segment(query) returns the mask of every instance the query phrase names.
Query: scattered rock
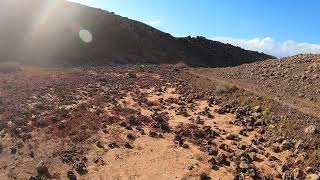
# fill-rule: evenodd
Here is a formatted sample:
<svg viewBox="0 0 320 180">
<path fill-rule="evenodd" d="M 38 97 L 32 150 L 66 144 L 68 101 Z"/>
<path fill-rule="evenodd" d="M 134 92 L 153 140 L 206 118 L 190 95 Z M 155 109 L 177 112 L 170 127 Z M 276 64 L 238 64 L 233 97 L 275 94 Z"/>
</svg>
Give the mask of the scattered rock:
<svg viewBox="0 0 320 180">
<path fill-rule="evenodd" d="M 31 176 L 27 179 L 30 180 L 39 180 L 39 178 L 35 176 Z"/>
<path fill-rule="evenodd" d="M 83 175 L 87 173 L 88 171 L 86 166 L 84 162 L 77 162 L 75 165 L 75 170 L 81 175 Z"/>
<path fill-rule="evenodd" d="M 133 72 L 129 72 L 128 75 L 129 78 L 137 78 L 137 75 Z"/>
<path fill-rule="evenodd" d="M 230 163 L 227 159 L 226 155 L 222 154 L 218 154 L 217 159 L 218 162 L 222 165 L 230 166 Z"/>
<path fill-rule="evenodd" d="M 49 174 L 48 168 L 47 167 L 43 161 L 41 161 L 37 164 L 36 169 L 38 174 L 41 175 L 45 175 Z"/>
<path fill-rule="evenodd" d="M 114 148 L 119 148 L 119 144 L 118 146 L 116 142 L 112 142 L 114 143 L 110 143 L 108 146 L 113 149 Z"/>
<path fill-rule="evenodd" d="M 226 139 L 231 140 L 239 140 L 239 136 L 235 134 L 230 134 L 226 136 Z"/>
<path fill-rule="evenodd" d="M 308 168 L 307 166 L 305 170 L 306 172 L 307 173 L 315 173 L 316 172 L 316 168 L 314 167 L 308 166 Z"/>
<path fill-rule="evenodd" d="M 130 133 L 130 134 L 127 135 L 127 138 L 130 140 L 134 141 L 136 138 L 135 136 Z"/>
<path fill-rule="evenodd" d="M 202 172 L 199 176 L 199 180 L 210 180 L 211 179 L 208 175 L 208 174 L 203 172 L 203 174 Z"/>
<path fill-rule="evenodd" d="M 130 143 L 126 142 L 128 143 L 125 143 L 124 147 L 125 145 L 125 148 L 129 149 L 133 149 L 133 147 Z"/>
<path fill-rule="evenodd" d="M 288 150 L 294 147 L 294 142 L 290 140 L 284 140 L 282 143 L 280 148 L 283 150 Z"/>
<path fill-rule="evenodd" d="M 309 174 L 308 176 L 307 174 L 306 180 L 320 180 L 320 179 L 319 175 L 315 174 Z"/>
<path fill-rule="evenodd" d="M 189 145 L 187 144 L 183 144 L 182 147 L 186 149 L 190 148 L 189 147 Z"/>
<path fill-rule="evenodd" d="M 74 172 L 72 171 L 68 171 L 67 174 L 67 178 L 68 176 L 69 180 L 77 180 L 77 178 Z"/>
<path fill-rule="evenodd" d="M 11 147 L 10 150 L 11 154 L 16 154 L 17 150 L 15 147 Z"/>
<path fill-rule="evenodd" d="M 218 150 L 219 152 L 218 148 L 214 147 L 213 147 L 211 148 L 210 148 L 208 152 L 210 156 L 211 155 L 216 156 L 218 155 Z"/>
<path fill-rule="evenodd" d="M 65 124 L 62 122 L 58 122 L 58 128 L 59 130 L 63 130 L 65 128 Z"/>
<path fill-rule="evenodd" d="M 279 159 L 278 158 L 274 156 L 271 156 L 267 159 L 270 161 L 279 161 Z"/>
<path fill-rule="evenodd" d="M 102 149 L 103 148 L 105 147 L 103 146 L 101 141 L 97 141 L 96 143 L 97 147 Z"/>
<path fill-rule="evenodd" d="M 312 125 L 308 127 L 305 129 L 305 134 L 309 134 L 310 135 L 316 134 L 318 130 L 317 130 L 316 126 Z"/>
<path fill-rule="evenodd" d="M 211 168 L 214 168 L 212 169 L 216 168 L 217 163 L 215 159 L 216 158 L 212 158 L 208 160 L 209 165 L 210 163 Z"/>
</svg>

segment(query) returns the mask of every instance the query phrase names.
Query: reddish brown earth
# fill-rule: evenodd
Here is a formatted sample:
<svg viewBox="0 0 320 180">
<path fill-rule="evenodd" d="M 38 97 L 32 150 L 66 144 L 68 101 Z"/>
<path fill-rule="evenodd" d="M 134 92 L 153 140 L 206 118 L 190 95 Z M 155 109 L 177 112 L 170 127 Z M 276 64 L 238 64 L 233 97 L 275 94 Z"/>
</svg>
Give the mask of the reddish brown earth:
<svg viewBox="0 0 320 180">
<path fill-rule="evenodd" d="M 160 66 L 125 66 L 79 69 L 51 69 L 25 68 L 20 72 L 5 74 L 0 72 L 0 175 L 1 179 L 141 179 L 290 179 L 301 179 L 317 175 L 317 165 L 306 163 L 310 158 L 299 142 L 291 138 L 275 135 L 270 127 L 277 123 L 266 118 L 270 113 L 266 103 L 254 104 L 253 98 L 258 99 L 253 95 L 247 95 L 235 87 L 219 93 L 217 83 L 191 75 L 181 67 L 168 65 Z M 261 98 L 260 102 L 267 102 Z M 275 112 L 274 117 L 278 117 Z"/>
</svg>

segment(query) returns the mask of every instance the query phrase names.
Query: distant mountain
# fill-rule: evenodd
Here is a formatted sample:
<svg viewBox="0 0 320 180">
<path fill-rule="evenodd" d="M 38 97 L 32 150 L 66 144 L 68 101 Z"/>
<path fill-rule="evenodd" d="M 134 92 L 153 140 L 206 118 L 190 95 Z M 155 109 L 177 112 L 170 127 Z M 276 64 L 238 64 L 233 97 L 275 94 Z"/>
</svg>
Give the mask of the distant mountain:
<svg viewBox="0 0 320 180">
<path fill-rule="evenodd" d="M 216 67 L 236 65 L 269 59 L 274 57 L 266 54 L 245 50 L 231 45 L 209 40 L 202 37 L 193 38 L 189 37 L 183 38 L 176 38 L 167 33 L 162 32 L 152 27 L 137 21 L 131 20 L 100 9 L 93 8 L 66 1 L 58 0 L 1 0 L 0 5 L 0 61 L 16 61 L 34 64 L 54 66 L 83 65 L 94 65 L 138 63 L 174 63 L 183 62 L 189 65 Z"/>
</svg>

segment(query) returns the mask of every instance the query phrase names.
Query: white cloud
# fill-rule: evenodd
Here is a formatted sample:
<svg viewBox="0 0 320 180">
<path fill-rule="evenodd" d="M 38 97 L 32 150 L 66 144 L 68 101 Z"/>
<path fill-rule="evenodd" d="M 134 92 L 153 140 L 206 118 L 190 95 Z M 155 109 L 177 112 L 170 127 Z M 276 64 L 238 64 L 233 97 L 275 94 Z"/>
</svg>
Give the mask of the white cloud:
<svg viewBox="0 0 320 180">
<path fill-rule="evenodd" d="M 161 21 L 159 20 L 155 20 L 148 23 L 151 25 L 157 25 L 161 24 Z"/>
<path fill-rule="evenodd" d="M 270 37 L 258 38 L 248 39 L 244 39 L 228 37 L 213 37 L 212 40 L 214 40 L 222 42 L 227 43 L 244 48 L 245 49 L 257 51 L 262 52 L 273 55 L 279 57 L 290 56 L 298 54 L 313 53 L 320 53 L 320 44 L 302 43 L 290 40 L 285 41 L 281 42 L 282 41 L 277 41 L 274 39 Z"/>
</svg>

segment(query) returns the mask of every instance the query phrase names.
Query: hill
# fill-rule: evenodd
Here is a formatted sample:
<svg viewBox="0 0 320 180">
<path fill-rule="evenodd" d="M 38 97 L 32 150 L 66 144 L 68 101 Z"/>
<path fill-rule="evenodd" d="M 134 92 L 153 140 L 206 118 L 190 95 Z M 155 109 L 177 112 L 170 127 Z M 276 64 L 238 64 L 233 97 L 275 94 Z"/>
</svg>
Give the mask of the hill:
<svg viewBox="0 0 320 180">
<path fill-rule="evenodd" d="M 191 69 L 192 74 L 204 78 L 208 78 L 213 81 L 230 87 L 236 87 L 244 91 L 258 97 L 251 100 L 251 103 L 255 102 L 268 109 L 269 115 L 265 118 L 272 121 L 272 125 L 269 128 L 269 132 L 274 132 L 275 137 L 284 137 L 293 139 L 297 142 L 302 141 L 306 149 L 310 155 L 307 165 L 319 166 L 319 139 L 320 135 L 319 131 L 320 123 L 320 100 L 319 96 L 320 90 L 320 55 L 312 54 L 306 54 L 287 57 L 277 60 L 268 60 L 261 62 L 257 62 L 249 64 L 244 64 L 236 67 L 218 68 L 209 68 Z M 232 99 L 236 101 L 243 99 L 233 95 Z M 268 102 L 263 102 L 265 98 Z"/>
<path fill-rule="evenodd" d="M 55 1 L 41 0 L 15 1 L 9 0 L 4 0 L 0 2 L 1 17 L 0 18 L 0 61 L 17 61 L 40 65 L 66 66 L 67 65 L 91 65 L 120 64 L 151 63 L 155 64 L 164 63 L 174 63 L 183 62 L 189 65 L 215 67 L 235 65 L 269 59 L 274 57 L 261 53 L 251 51 L 247 51 L 238 47 L 209 40 L 202 37 L 193 38 L 189 37 L 183 38 L 176 38 L 168 34 L 140 22 L 116 15 L 114 13 L 69 2 L 60 0 Z M 82 39 L 78 36 L 82 35 Z"/>
</svg>

